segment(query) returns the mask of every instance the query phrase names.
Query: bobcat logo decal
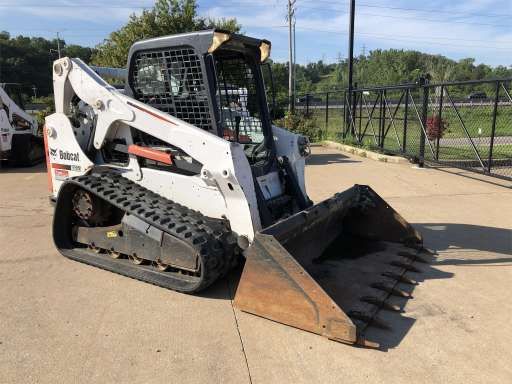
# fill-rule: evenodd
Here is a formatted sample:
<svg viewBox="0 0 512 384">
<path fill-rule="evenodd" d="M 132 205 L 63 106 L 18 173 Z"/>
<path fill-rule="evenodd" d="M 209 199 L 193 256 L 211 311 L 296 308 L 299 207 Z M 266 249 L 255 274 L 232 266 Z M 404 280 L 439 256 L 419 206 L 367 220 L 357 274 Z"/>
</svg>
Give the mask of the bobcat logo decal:
<svg viewBox="0 0 512 384">
<path fill-rule="evenodd" d="M 50 148 L 49 151 L 50 156 L 55 159 L 57 155 L 57 149 L 54 149 Z"/>
</svg>

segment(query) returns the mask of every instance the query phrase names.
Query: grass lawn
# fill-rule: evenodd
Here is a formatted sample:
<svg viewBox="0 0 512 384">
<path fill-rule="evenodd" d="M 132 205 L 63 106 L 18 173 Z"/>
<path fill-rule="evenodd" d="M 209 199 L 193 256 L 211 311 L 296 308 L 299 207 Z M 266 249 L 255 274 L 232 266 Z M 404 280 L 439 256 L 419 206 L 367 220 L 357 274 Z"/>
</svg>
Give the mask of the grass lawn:
<svg viewBox="0 0 512 384">
<path fill-rule="evenodd" d="M 463 138 L 467 136 L 464 126 L 468 133 L 473 138 L 484 137 L 488 137 L 492 135 L 493 112 L 493 107 L 488 105 L 482 106 L 477 105 L 469 106 L 458 106 L 457 109 L 464 124 L 462 125 L 454 109 L 449 105 L 444 105 L 442 113 L 442 117 L 446 124 L 446 129 L 442 138 Z M 343 130 L 343 109 L 339 108 L 330 108 L 328 112 L 328 118 L 326 122 L 326 111 L 324 107 L 323 109 L 311 109 L 310 114 L 318 129 L 324 131 L 324 137 L 332 136 Z M 496 118 L 495 136 L 512 136 L 512 106 L 507 105 L 499 106 Z M 413 132 L 419 130 L 419 122 L 417 114 L 413 107 L 409 108 L 407 130 Z M 396 113 L 394 124 L 399 135 L 403 133 L 404 117 L 405 109 L 400 107 Z M 356 126 L 358 130 L 360 120 L 363 131 L 368 121 L 368 112 L 363 108 L 362 118 L 356 118 Z M 377 107 L 374 112 L 372 122 L 377 133 L 379 123 L 379 118 L 380 112 Z M 389 110 L 386 110 L 386 116 L 385 125 L 388 126 L 391 121 Z M 430 111 L 429 116 L 437 114 L 437 111 Z M 371 132 L 371 128 L 369 124 L 367 132 Z M 395 108 L 390 107 L 392 114 Z M 391 128 L 390 133 L 392 133 L 393 128 Z"/>
</svg>

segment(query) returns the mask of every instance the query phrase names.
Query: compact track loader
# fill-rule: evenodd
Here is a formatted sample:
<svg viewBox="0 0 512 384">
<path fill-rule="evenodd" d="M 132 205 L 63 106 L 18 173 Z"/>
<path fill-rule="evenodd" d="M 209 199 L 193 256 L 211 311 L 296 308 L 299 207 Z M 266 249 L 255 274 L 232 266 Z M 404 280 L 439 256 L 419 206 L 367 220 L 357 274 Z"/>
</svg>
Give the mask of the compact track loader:
<svg viewBox="0 0 512 384">
<path fill-rule="evenodd" d="M 226 274 L 241 258 L 245 263 L 234 301 L 241 310 L 347 343 L 372 344 L 364 339 L 365 328 L 378 322 L 375 316 L 380 309 L 396 309 L 386 300 L 392 295 L 403 295 L 398 283 L 413 283 L 406 275 L 422 248 L 422 237 L 368 186 L 357 185 L 314 206 L 306 193 L 304 177 L 305 158 L 309 153 L 309 139 L 272 125 L 260 66 L 270 55 L 270 42 L 215 30 L 209 30 L 139 41 L 132 46 L 128 57 L 126 87 L 120 91 L 109 85 L 92 69 L 78 59 L 65 58 L 55 61 L 53 68 L 56 113 L 46 118 L 45 138 L 51 194 L 56 200 L 53 231 L 56 247 L 66 257 L 140 280 L 182 292 L 198 292 Z M 397 243 L 372 253 L 362 252 L 360 245 Z"/>
<path fill-rule="evenodd" d="M 36 119 L 23 110 L 18 84 L 0 84 L 0 160 L 7 161 L 17 165 L 32 165 L 44 160 L 44 156 L 43 139 L 39 132 L 38 125 Z M 18 103 L 14 102 L 13 98 L 17 99 Z"/>
</svg>

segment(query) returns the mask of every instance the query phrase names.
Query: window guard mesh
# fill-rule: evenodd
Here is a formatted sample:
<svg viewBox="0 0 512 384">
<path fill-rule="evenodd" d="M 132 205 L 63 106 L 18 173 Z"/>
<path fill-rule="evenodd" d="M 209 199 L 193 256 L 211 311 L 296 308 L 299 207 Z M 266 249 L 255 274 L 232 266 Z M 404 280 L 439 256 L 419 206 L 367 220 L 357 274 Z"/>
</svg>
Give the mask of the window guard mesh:
<svg viewBox="0 0 512 384">
<path fill-rule="evenodd" d="M 258 94 L 257 80 L 250 65 L 242 54 L 235 54 L 223 55 L 221 51 L 215 58 L 218 84 L 217 85 L 217 97 L 221 118 L 224 138 L 228 140 L 235 141 L 242 143 L 261 143 L 264 139 L 261 118 L 260 102 Z"/>
<path fill-rule="evenodd" d="M 208 98 L 208 94 L 202 72 L 200 58 L 194 51 L 192 47 L 182 46 L 136 52 L 134 68 L 132 75 L 132 85 L 136 99 L 204 130 L 213 130 Z"/>
</svg>

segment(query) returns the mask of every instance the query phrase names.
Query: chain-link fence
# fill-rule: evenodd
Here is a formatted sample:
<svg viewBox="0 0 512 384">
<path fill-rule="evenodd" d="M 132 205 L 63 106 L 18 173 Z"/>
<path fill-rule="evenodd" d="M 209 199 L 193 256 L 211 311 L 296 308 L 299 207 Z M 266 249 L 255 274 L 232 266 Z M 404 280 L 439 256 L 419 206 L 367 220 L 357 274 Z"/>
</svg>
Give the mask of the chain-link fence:
<svg viewBox="0 0 512 384">
<path fill-rule="evenodd" d="M 429 162 L 466 169 L 512 180 L 512 79 L 500 79 L 432 84 L 425 82 L 393 86 L 357 89 L 350 95 L 344 91 L 305 95 L 297 98 L 295 108 L 297 112 L 312 120 L 318 132 L 318 137 L 337 140 L 389 153 L 398 154 L 414 159 L 419 163 Z"/>
</svg>

